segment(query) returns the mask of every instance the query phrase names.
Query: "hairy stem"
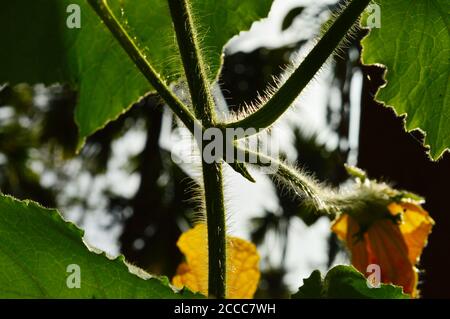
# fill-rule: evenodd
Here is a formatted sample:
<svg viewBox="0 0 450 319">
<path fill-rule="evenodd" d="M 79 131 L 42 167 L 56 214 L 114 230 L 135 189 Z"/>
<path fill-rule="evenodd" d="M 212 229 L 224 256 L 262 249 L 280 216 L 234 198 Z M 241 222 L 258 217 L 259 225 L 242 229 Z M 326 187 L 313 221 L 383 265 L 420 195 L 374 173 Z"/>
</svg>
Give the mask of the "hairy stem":
<svg viewBox="0 0 450 319">
<path fill-rule="evenodd" d="M 266 167 L 268 166 L 273 168 L 270 174 L 282 180 L 286 183 L 290 184 L 291 188 L 296 192 L 298 196 L 303 198 L 308 204 L 314 208 L 314 210 L 325 215 L 330 215 L 334 214 L 334 207 L 328 201 L 328 195 L 325 199 L 325 193 L 322 189 L 322 187 L 309 177 L 304 175 L 293 167 L 291 167 L 280 160 L 272 158 L 266 155 L 260 153 L 256 153 L 250 150 L 236 147 L 236 150 L 244 152 L 246 157 L 249 158 L 258 159 L 256 161 L 252 161 L 252 164 L 256 166 Z"/>
<path fill-rule="evenodd" d="M 278 169 L 275 175 L 282 179 L 286 182 L 291 183 L 294 189 L 301 192 L 300 196 L 307 200 L 315 209 L 318 212 L 324 212 L 329 215 L 330 209 L 327 204 L 327 200 L 321 196 L 321 192 L 317 185 L 306 177 L 301 174 L 294 169 L 285 164 L 281 162 L 278 162 L 277 165 L 279 165 Z"/>
<path fill-rule="evenodd" d="M 234 122 L 226 124 L 226 127 L 238 128 L 253 128 L 260 129 L 269 127 L 287 110 L 335 50 L 357 20 L 371 0 L 352 0 L 342 12 L 336 20 L 305 59 L 286 81 L 268 101 L 258 110 L 244 119 Z"/>
<path fill-rule="evenodd" d="M 188 0 L 169 0 L 169 6 L 180 52 L 194 110 L 196 118 L 202 121 L 202 125 L 207 128 L 215 125 L 216 119 L 215 106 L 206 72 L 206 66 L 204 62 L 198 42 L 198 38 L 191 6 Z M 233 169 L 251 182 L 255 182 L 247 170 L 243 163 L 228 163 Z"/>
<path fill-rule="evenodd" d="M 215 121 L 214 102 L 212 97 L 208 80 L 206 74 L 205 64 L 197 41 L 198 37 L 195 27 L 195 23 L 193 19 L 191 6 L 188 0 L 169 0 L 169 5 L 171 14 L 182 59 L 194 109 L 197 118 L 206 121 L 205 125 L 211 124 Z"/>
<path fill-rule="evenodd" d="M 190 2 L 186 0 L 168 0 L 172 18 L 187 80 L 196 117 L 200 120 L 205 127 L 214 127 L 216 123 L 216 118 L 214 101 L 211 95 L 209 84 L 206 74 L 205 67 L 198 42 L 197 32 L 193 18 Z M 202 158 L 202 162 L 208 236 L 208 293 L 210 297 L 222 299 L 226 297 L 226 229 L 223 187 L 222 163 L 206 163 Z"/>
<path fill-rule="evenodd" d="M 259 167 L 271 167 L 269 174 L 282 181 L 289 189 L 294 191 L 302 200 L 302 206 L 313 210 L 316 215 L 323 216 L 327 216 L 332 218 L 341 213 L 345 213 L 351 215 L 356 212 L 361 217 L 360 211 L 370 212 L 368 208 L 376 206 L 381 208 L 377 211 L 384 212 L 387 205 L 400 199 L 405 198 L 421 201 L 419 196 L 410 193 L 393 189 L 387 184 L 368 179 L 363 171 L 359 170 L 355 172 L 356 168 L 351 168 L 352 173 L 350 175 L 357 178 L 356 183 L 353 183 L 351 187 L 347 187 L 343 190 L 329 187 L 318 183 L 302 171 L 290 166 L 282 161 L 260 153 L 256 153 L 250 150 L 235 147 L 240 151 L 245 153 L 248 158 L 257 159 L 257 161 L 252 160 L 252 164 Z M 365 218 L 365 220 L 369 220 L 375 216 L 372 215 Z M 365 180 L 361 182 L 363 176 Z"/>
<path fill-rule="evenodd" d="M 208 293 L 210 297 L 222 299 L 226 298 L 226 281 L 227 277 L 226 260 L 226 229 L 225 210 L 223 194 L 223 187 L 222 164 L 218 163 L 207 164 L 203 161 L 203 171 L 204 191 L 207 214 L 208 244 Z"/>
<path fill-rule="evenodd" d="M 159 94 L 172 110 L 181 120 L 186 127 L 192 132 L 194 132 L 194 126 L 200 125 L 188 108 L 179 100 L 167 86 L 150 64 L 134 41 L 119 22 L 108 5 L 106 0 L 88 0 L 89 3 L 103 22 L 123 48 L 139 70 L 146 78 L 151 85 Z"/>
</svg>

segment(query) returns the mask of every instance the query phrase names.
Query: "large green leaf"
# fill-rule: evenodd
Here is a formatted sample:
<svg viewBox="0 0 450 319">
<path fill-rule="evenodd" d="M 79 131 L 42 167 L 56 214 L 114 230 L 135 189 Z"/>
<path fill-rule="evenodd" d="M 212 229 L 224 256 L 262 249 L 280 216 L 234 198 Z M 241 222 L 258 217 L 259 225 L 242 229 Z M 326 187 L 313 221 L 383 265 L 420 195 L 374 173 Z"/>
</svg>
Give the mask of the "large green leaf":
<svg viewBox="0 0 450 319">
<path fill-rule="evenodd" d="M 126 263 L 122 255 L 115 259 L 110 259 L 104 254 L 87 247 L 82 240 L 83 232 L 73 224 L 63 220 L 56 210 L 46 209 L 31 201 L 19 201 L 11 197 L 0 194 L 0 298 L 184 298 L 201 297 L 186 290 L 175 292 L 168 284 L 166 279 L 153 277 L 141 270 Z M 67 282 L 76 283 L 71 276 L 76 273 L 68 265 L 78 265 L 80 272 L 80 288 L 69 288 Z"/>
<path fill-rule="evenodd" d="M 381 63 L 387 67 L 386 75 L 387 85 L 379 91 L 376 97 L 380 101 L 394 108 L 397 114 L 406 116 L 406 127 L 408 131 L 419 128 L 426 132 L 426 144 L 430 146 L 430 154 L 433 159 L 438 159 L 446 149 L 450 148 L 450 101 L 448 83 L 450 76 L 450 28 L 449 24 L 450 0 L 422 0 L 418 1 L 404 0 L 378 0 L 381 10 L 381 28 L 373 28 L 368 36 L 362 41 L 363 49 L 362 59 L 365 64 Z"/>
<path fill-rule="evenodd" d="M 403 293 L 401 287 L 391 285 L 381 284 L 379 288 L 369 288 L 365 277 L 352 266 L 339 265 L 331 269 L 323 280 L 319 271 L 314 271 L 309 278 L 304 279 L 304 285 L 299 288 L 299 291 L 291 298 L 298 299 L 325 298 L 339 298 L 388 299 L 405 299 L 410 297 Z"/>
<path fill-rule="evenodd" d="M 116 118 L 141 97 L 152 90 L 149 85 L 90 7 L 85 0 L 0 0 L 0 38 L 2 42 L 0 53 L 0 83 L 7 82 L 13 84 L 21 82 L 51 84 L 57 82 L 67 82 L 79 91 L 76 119 L 79 126 L 81 141 L 111 120 Z M 150 62 L 167 82 L 172 82 L 180 78 L 183 72 L 170 16 L 167 0 L 109 0 L 109 4 L 145 53 Z M 215 80 L 219 70 L 223 46 L 233 36 L 249 28 L 252 22 L 267 15 L 272 0 L 192 0 L 195 21 L 200 32 L 201 47 L 209 68 L 208 74 L 211 81 Z M 78 4 L 81 9 L 81 29 L 69 29 L 66 25 L 66 21 L 70 14 L 66 12 L 68 4 Z"/>
</svg>

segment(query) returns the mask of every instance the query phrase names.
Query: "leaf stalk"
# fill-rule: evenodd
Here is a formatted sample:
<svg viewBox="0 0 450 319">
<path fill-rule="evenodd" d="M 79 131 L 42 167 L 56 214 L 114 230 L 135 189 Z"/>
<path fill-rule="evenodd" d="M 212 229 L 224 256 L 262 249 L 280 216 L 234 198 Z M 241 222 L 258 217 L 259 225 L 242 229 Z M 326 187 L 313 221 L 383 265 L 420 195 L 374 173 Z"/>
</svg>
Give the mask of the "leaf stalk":
<svg viewBox="0 0 450 319">
<path fill-rule="evenodd" d="M 234 128 L 242 128 L 246 130 L 249 128 L 256 128 L 255 132 L 271 126 L 290 106 L 313 78 L 327 60 L 338 47 L 341 42 L 358 19 L 371 0 L 353 0 L 346 7 L 316 45 L 297 68 L 284 83 L 272 96 L 267 102 L 256 111 L 243 119 L 233 122 L 225 124 L 225 127 Z"/>
</svg>

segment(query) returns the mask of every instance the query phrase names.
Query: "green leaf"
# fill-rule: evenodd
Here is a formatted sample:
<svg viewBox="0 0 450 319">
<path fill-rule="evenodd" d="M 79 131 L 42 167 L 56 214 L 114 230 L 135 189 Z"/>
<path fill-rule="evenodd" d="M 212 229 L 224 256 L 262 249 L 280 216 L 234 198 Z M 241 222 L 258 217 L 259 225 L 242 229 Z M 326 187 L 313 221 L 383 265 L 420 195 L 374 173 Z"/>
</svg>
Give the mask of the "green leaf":
<svg viewBox="0 0 450 319">
<path fill-rule="evenodd" d="M 56 210 L 46 209 L 31 201 L 19 201 L 11 197 L 0 194 L 0 298 L 190 298 L 201 297 L 186 290 L 175 292 L 168 284 L 167 279 L 153 277 L 142 270 L 125 263 L 123 255 L 110 260 L 105 254 L 87 247 L 83 241 L 83 232 L 73 224 L 65 221 Z M 68 269 L 69 265 L 78 265 L 80 270 L 80 288 L 68 288 L 67 280 L 73 283 L 71 275 L 75 274 L 73 269 Z"/>
<path fill-rule="evenodd" d="M 419 1 L 401 0 L 378 0 L 381 10 L 381 28 L 373 28 L 368 36 L 362 41 L 363 49 L 362 59 L 364 64 L 373 64 L 380 63 L 387 67 L 385 78 L 388 84 L 378 92 L 376 98 L 387 105 L 393 107 L 398 115 L 406 115 L 405 125 L 407 130 L 422 129 L 426 134 L 425 144 L 430 146 L 430 154 L 433 159 L 438 159 L 450 146 L 450 105 L 448 83 L 450 76 L 449 56 L 450 52 L 450 33 L 449 24 L 450 2 L 446 0 L 423 0 Z M 366 12 L 365 19 L 371 19 Z M 368 25 L 363 20 L 362 26 Z"/>
<path fill-rule="evenodd" d="M 351 266 L 338 265 L 330 270 L 322 281 L 320 272 L 317 270 L 312 273 L 310 277 L 304 280 L 304 285 L 300 287 L 298 292 L 291 297 L 297 299 L 324 298 L 341 298 L 386 299 L 405 299 L 410 297 L 402 292 L 402 288 L 394 285 L 381 284 L 379 288 L 369 288 L 367 285 L 367 279 L 359 272 L 355 268 Z"/>
<path fill-rule="evenodd" d="M 51 84 L 57 82 L 69 83 L 78 91 L 79 95 L 75 118 L 79 126 L 80 142 L 97 130 L 116 118 L 152 89 L 85 0 L 0 0 L 0 37 L 2 41 L 2 48 L 0 52 L 0 83 L 7 82 L 14 84 L 22 82 Z M 174 82 L 182 77 L 183 70 L 168 7 L 167 0 L 109 0 L 109 4 L 155 68 L 168 83 Z M 192 4 L 203 52 L 208 66 L 208 75 L 211 82 L 215 80 L 220 67 L 223 47 L 231 37 L 250 27 L 252 22 L 266 16 L 270 8 L 272 0 L 193 0 Z M 69 29 L 66 24 L 67 19 L 72 19 L 71 13 L 66 12 L 69 4 L 78 4 L 81 9 L 81 29 Z"/>
<path fill-rule="evenodd" d="M 320 271 L 319 270 L 315 270 L 310 276 L 310 277 L 303 280 L 304 285 L 300 287 L 298 292 L 296 294 L 292 295 L 292 298 L 295 299 L 322 298 L 323 284 Z"/>
</svg>

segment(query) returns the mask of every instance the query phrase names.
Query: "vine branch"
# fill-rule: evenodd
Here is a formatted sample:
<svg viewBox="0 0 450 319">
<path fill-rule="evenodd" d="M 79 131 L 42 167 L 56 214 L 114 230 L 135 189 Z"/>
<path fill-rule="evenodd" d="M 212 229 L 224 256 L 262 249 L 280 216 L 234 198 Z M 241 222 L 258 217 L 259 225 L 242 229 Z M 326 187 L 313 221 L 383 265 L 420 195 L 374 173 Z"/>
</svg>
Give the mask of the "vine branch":
<svg viewBox="0 0 450 319">
<path fill-rule="evenodd" d="M 313 210 L 320 216 L 327 216 L 333 218 L 337 215 L 343 213 L 359 218 L 361 222 L 364 215 L 364 221 L 367 222 L 379 215 L 373 211 L 373 207 L 377 207 L 376 211 L 384 213 L 389 203 L 396 202 L 403 200 L 411 200 L 419 202 L 423 200 L 421 197 L 406 191 L 400 191 L 392 188 L 388 184 L 367 178 L 365 172 L 355 167 L 346 166 L 347 173 L 356 181 L 342 189 L 329 187 L 318 182 L 300 170 L 287 164 L 282 161 L 260 153 L 256 153 L 250 150 L 241 148 L 236 148 L 240 151 L 245 153 L 248 158 L 256 158 L 258 161 L 252 161 L 252 164 L 259 167 L 271 166 L 270 174 L 279 179 L 302 200 L 302 205 Z"/>
<path fill-rule="evenodd" d="M 263 106 L 256 111 L 245 118 L 237 121 L 225 124 L 225 127 L 246 129 L 251 128 L 255 128 L 260 129 L 269 127 L 286 111 L 312 79 L 329 57 L 333 53 L 367 6 L 371 0 L 353 0 L 347 6 L 320 40 L 299 66 L 286 81 Z"/>
<path fill-rule="evenodd" d="M 300 198 L 301 197 L 307 201 L 309 205 L 313 207 L 315 211 L 323 213 L 327 215 L 334 215 L 334 208 L 329 202 L 325 193 L 330 191 L 324 192 L 322 186 L 320 185 L 313 179 L 308 176 L 306 176 L 296 169 L 283 162 L 282 160 L 276 159 L 264 154 L 254 152 L 248 149 L 245 149 L 235 146 L 236 151 L 243 152 L 248 159 L 257 159 L 250 163 L 261 168 L 270 167 L 274 170 L 268 173 L 282 180 L 286 183 L 290 184 L 290 188 L 294 190 Z"/>
</svg>

